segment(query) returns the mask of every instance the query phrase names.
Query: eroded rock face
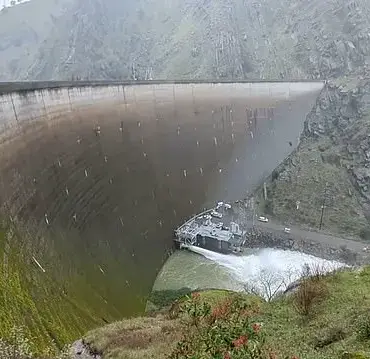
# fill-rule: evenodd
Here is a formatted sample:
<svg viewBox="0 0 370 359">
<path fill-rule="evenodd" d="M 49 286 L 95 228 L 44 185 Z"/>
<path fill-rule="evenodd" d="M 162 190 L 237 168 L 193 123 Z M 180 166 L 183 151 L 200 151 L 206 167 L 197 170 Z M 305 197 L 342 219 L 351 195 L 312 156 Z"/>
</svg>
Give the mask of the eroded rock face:
<svg viewBox="0 0 370 359">
<path fill-rule="evenodd" d="M 268 182 L 268 199 L 264 202 L 262 189 L 259 193 L 260 203 L 265 202 L 262 209 L 269 214 L 289 223 L 295 223 L 307 227 L 321 228 L 331 233 L 336 233 L 342 236 L 352 235 L 364 239 L 370 239 L 370 84 L 370 80 L 361 80 L 361 76 L 353 76 L 330 81 L 320 95 L 314 107 L 307 117 L 301 137 L 299 147 L 276 169 L 274 174 Z M 321 226 L 320 221 L 322 205 L 324 210 Z M 301 204 L 297 211 L 296 205 L 298 200 Z"/>
<path fill-rule="evenodd" d="M 361 195 L 362 203 L 366 211 L 370 210 L 369 204 L 370 198 L 370 85 L 370 80 L 358 81 L 355 87 L 350 89 L 332 84 L 328 85 L 319 98 L 316 106 L 307 118 L 304 134 L 305 137 L 317 138 L 322 137 L 330 138 L 333 146 L 337 146 L 340 152 L 341 165 L 346 168 L 355 187 Z"/>
</svg>

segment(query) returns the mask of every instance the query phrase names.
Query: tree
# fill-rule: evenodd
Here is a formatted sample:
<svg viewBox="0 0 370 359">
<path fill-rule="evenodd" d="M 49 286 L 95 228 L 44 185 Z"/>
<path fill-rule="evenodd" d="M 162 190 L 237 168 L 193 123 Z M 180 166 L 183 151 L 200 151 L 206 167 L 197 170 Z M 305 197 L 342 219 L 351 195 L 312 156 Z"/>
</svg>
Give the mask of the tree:
<svg viewBox="0 0 370 359">
<path fill-rule="evenodd" d="M 261 296 L 268 302 L 275 298 L 277 294 L 283 291 L 293 280 L 295 274 L 299 274 L 288 266 L 287 270 L 279 272 L 266 269 L 263 269 L 254 279 L 252 284 L 245 284 L 244 287 L 245 291 L 256 295 Z"/>
</svg>

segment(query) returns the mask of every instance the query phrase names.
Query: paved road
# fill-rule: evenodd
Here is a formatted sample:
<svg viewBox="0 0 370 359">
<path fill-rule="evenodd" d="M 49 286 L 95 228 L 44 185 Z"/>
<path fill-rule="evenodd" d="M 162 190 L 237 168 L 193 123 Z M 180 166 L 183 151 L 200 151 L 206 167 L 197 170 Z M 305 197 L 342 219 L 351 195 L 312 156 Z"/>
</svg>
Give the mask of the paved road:
<svg viewBox="0 0 370 359">
<path fill-rule="evenodd" d="M 229 226 L 231 221 L 235 221 L 242 224 L 247 228 L 252 228 L 254 227 L 263 231 L 264 229 L 279 235 L 284 235 L 288 238 L 299 240 L 302 240 L 308 243 L 317 243 L 330 248 L 339 249 L 345 247 L 353 252 L 360 254 L 362 258 L 368 258 L 370 262 L 370 242 L 360 241 L 345 238 L 326 234 L 321 232 L 305 230 L 295 226 L 289 226 L 290 230 L 289 234 L 284 233 L 284 225 L 270 219 L 268 223 L 261 222 L 256 219 L 254 226 L 251 220 L 245 220 L 245 214 L 242 213 L 234 207 L 234 211 L 230 212 L 224 209 L 218 209 L 217 211 L 223 214 L 222 219 L 216 218 L 212 218 L 213 223 L 223 222 L 224 225 Z M 364 251 L 364 247 L 369 247 L 369 251 Z"/>
<path fill-rule="evenodd" d="M 326 245 L 333 248 L 340 248 L 341 246 L 345 246 L 349 249 L 355 252 L 360 253 L 358 252 L 364 253 L 364 248 L 370 245 L 370 243 L 361 241 L 357 241 L 335 236 L 329 235 L 322 233 L 311 231 L 303 230 L 295 226 L 290 226 L 291 231 L 287 236 L 294 239 L 295 238 L 304 240 L 308 242 L 314 242 Z M 266 223 L 255 221 L 255 226 L 262 229 L 264 228 L 276 232 L 282 233 L 284 229 L 284 225 L 279 224 L 270 220 Z"/>
<path fill-rule="evenodd" d="M 289 238 L 303 240 L 307 242 L 315 242 L 331 248 L 339 249 L 344 246 L 348 249 L 352 251 L 363 255 L 368 254 L 370 255 L 370 251 L 364 251 L 365 246 L 370 248 L 370 242 L 360 241 L 350 239 L 332 235 L 316 231 L 311 231 L 300 228 L 297 226 L 288 225 L 291 230 L 289 234 L 284 233 L 284 225 L 270 219 L 268 223 L 261 222 L 256 219 L 254 225 L 257 228 L 264 229 L 280 234 L 278 235 L 284 234 Z M 239 210 L 234 207 L 234 216 L 245 218 L 246 213 L 244 207 L 242 210 L 239 206 Z M 252 222 L 249 218 L 244 224 L 249 228 L 254 227 Z"/>
</svg>

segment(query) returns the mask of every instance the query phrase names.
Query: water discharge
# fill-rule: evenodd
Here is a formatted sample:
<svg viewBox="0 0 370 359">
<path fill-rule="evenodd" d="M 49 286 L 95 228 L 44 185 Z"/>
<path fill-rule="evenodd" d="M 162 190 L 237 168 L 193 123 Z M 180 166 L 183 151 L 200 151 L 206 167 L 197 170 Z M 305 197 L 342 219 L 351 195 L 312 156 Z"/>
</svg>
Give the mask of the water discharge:
<svg viewBox="0 0 370 359">
<path fill-rule="evenodd" d="M 237 290 L 252 289 L 265 296 L 278 290 L 284 290 L 290 284 L 300 278 L 306 264 L 311 268 L 318 268 L 326 272 L 345 266 L 343 263 L 323 259 L 299 252 L 268 248 L 260 249 L 250 249 L 242 256 L 220 254 L 194 246 L 189 248 L 192 251 L 181 251 L 174 254 L 165 265 L 158 277 L 154 286 L 154 290 L 165 289 L 177 289 L 183 287 L 188 287 L 193 289 L 214 288 Z"/>
</svg>

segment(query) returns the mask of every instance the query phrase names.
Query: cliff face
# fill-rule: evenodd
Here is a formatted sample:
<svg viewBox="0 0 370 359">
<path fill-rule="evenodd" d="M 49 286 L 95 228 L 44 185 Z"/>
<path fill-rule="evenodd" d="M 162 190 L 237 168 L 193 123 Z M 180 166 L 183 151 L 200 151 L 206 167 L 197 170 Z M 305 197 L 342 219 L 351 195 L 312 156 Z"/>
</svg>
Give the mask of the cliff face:
<svg viewBox="0 0 370 359">
<path fill-rule="evenodd" d="M 357 80 L 347 83 L 347 86 L 340 85 L 338 86 L 333 85 L 329 86 L 319 99 L 316 107 L 311 113 L 307 120 L 305 135 L 309 137 L 319 138 L 324 136 L 329 137 L 333 144 L 337 149 L 340 156 L 340 160 L 339 164 L 347 170 L 353 184 L 360 194 L 359 200 L 363 204 L 365 212 L 370 215 L 370 115 L 370 81 L 366 80 L 360 81 Z"/>
<path fill-rule="evenodd" d="M 261 200 L 262 208 L 284 221 L 299 223 L 310 228 L 320 228 L 321 214 L 324 205 L 322 228 L 327 231 L 344 235 L 352 235 L 365 239 L 370 239 L 369 223 L 370 213 L 370 81 L 357 78 L 346 78 L 331 82 L 321 94 L 315 106 L 307 118 L 299 147 L 286 161 L 278 167 L 269 181 L 267 203 Z"/>
</svg>

